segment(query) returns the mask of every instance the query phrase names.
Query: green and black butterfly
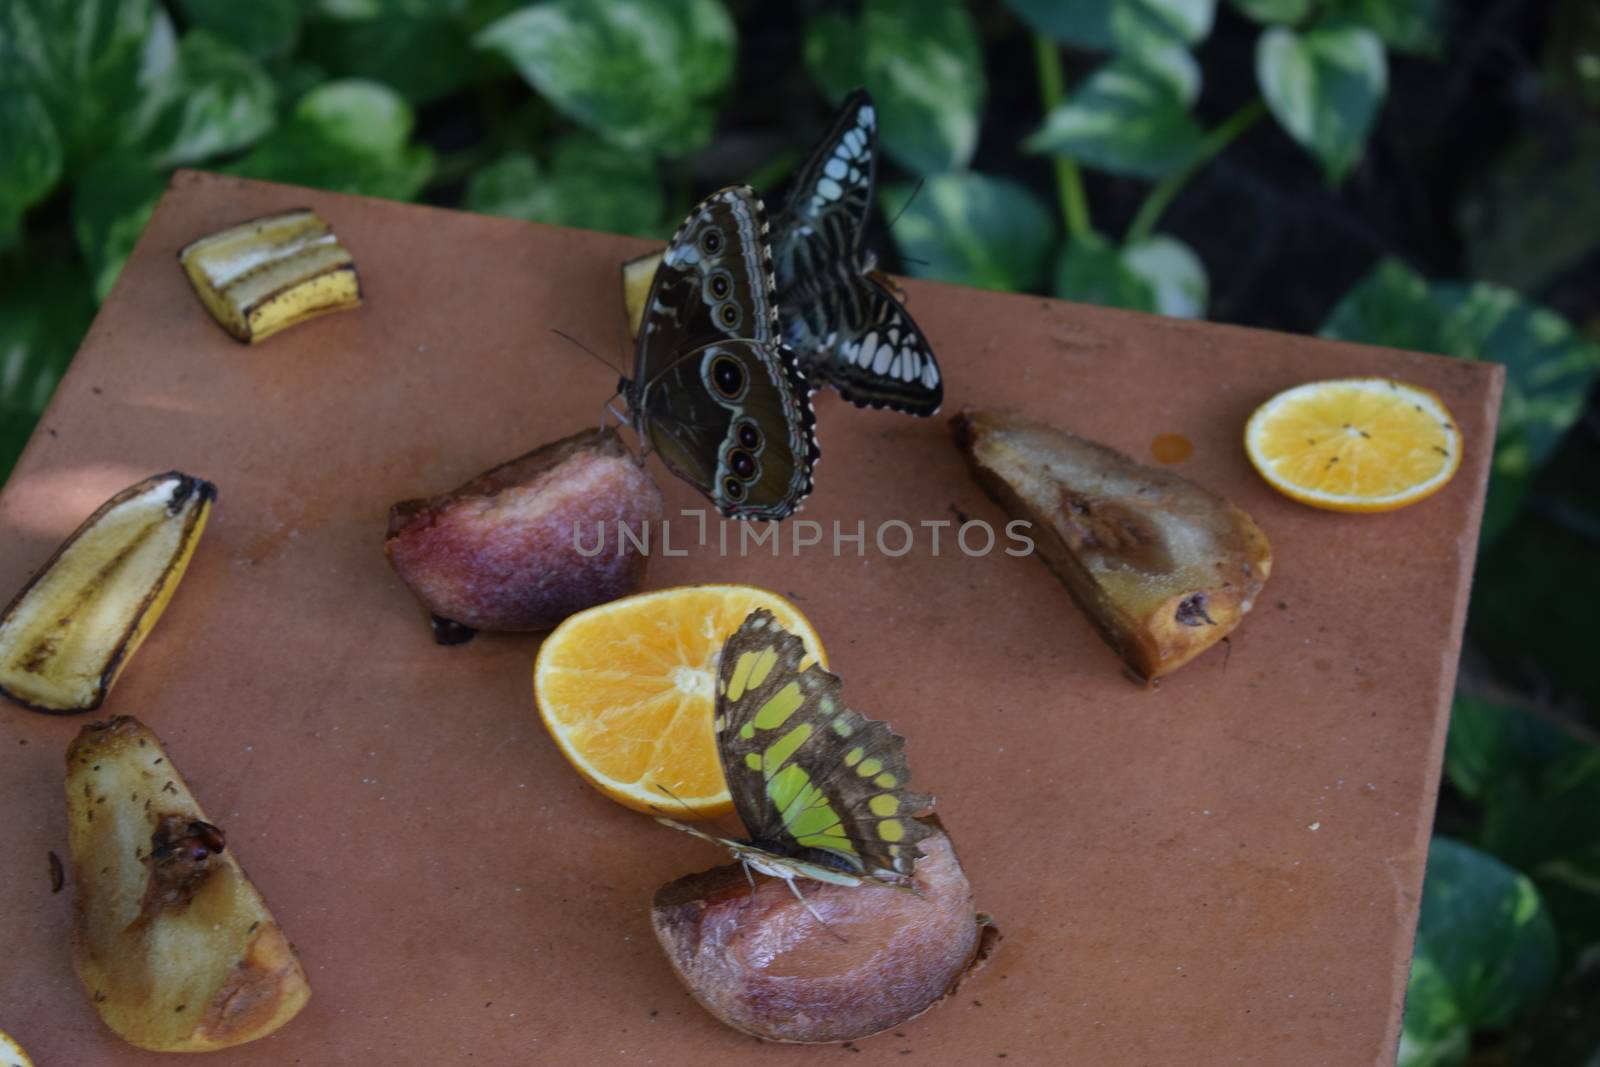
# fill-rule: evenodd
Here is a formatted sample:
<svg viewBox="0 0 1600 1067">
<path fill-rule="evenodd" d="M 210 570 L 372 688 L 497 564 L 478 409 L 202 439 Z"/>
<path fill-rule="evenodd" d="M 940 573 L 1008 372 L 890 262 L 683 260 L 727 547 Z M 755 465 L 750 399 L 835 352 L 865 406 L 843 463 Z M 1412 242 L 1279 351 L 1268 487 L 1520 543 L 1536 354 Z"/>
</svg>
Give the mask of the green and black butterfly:
<svg viewBox="0 0 1600 1067">
<path fill-rule="evenodd" d="M 931 831 L 913 816 L 931 806 L 932 798 L 906 789 L 910 775 L 903 753 L 904 740 L 881 721 L 868 719 L 844 704 L 840 679 L 817 664 L 799 669 L 807 653 L 802 639 L 782 628 L 768 610 L 752 612 L 725 644 L 720 657 L 715 726 L 719 755 L 736 810 L 750 837 L 745 841 L 722 838 L 662 817 L 664 823 L 730 849 L 746 867 L 788 882 L 792 891 L 797 877 L 850 886 L 910 876 L 921 853 L 916 843 Z"/>
<path fill-rule="evenodd" d="M 767 218 L 761 200 L 747 187 L 729 187 L 711 195 L 691 212 L 666 249 L 650 290 L 637 340 L 634 377 L 620 382 L 637 436 L 649 442 L 673 472 L 703 491 L 726 517 L 780 520 L 792 512 L 812 487 L 812 469 L 819 455 L 807 385 L 792 353 L 781 345 Z"/>
<path fill-rule="evenodd" d="M 807 158 L 775 223 L 773 245 L 785 343 L 796 351 L 801 367 L 813 385 L 832 383 L 846 400 L 858 406 L 893 409 L 924 417 L 936 413 L 942 404 L 943 382 L 929 342 L 877 274 L 875 256 L 861 245 L 874 194 L 877 138 L 877 112 L 867 92 L 859 89 L 847 98 L 829 129 Z"/>
</svg>

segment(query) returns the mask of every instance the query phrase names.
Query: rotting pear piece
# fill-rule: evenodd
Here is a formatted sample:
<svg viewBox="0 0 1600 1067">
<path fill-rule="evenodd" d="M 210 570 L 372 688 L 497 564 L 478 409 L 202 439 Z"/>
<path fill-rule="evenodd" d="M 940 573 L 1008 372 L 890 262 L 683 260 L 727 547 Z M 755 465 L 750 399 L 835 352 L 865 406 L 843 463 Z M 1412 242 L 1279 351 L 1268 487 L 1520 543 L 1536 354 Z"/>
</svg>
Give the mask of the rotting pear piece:
<svg viewBox="0 0 1600 1067">
<path fill-rule="evenodd" d="M 770 1042 L 821 1043 L 857 1040 L 896 1026 L 928 1010 L 951 992 L 991 954 L 1000 937 L 992 921 L 974 910 L 971 887 L 947 835 L 929 818 L 935 832 L 919 842 L 924 853 L 907 888 L 870 884 L 851 886 L 796 879 L 804 904 L 782 879 L 749 875 L 736 863 L 681 878 L 658 889 L 652 905 L 652 926 L 678 977 L 705 1009 L 725 1024 Z"/>
<path fill-rule="evenodd" d="M 639 542 L 621 536 L 619 524 L 643 539 L 662 515 L 663 503 L 659 489 L 613 429 L 584 431 L 553 442 L 484 473 L 451 492 L 429 499 L 406 501 L 393 506 L 384 550 L 394 570 L 431 613 L 437 641 L 453 645 L 470 636 L 466 630 L 529 631 L 548 629 L 575 612 L 635 591 L 647 562 Z"/>
<path fill-rule="evenodd" d="M 288 1022 L 305 1004 L 311 992 L 298 958 L 217 826 L 213 825 L 156 737 L 135 718 L 124 716 L 86 726 L 68 749 L 66 784 L 74 902 L 73 961 L 83 987 L 106 1026 L 135 1046 L 160 1051 L 208 1051 L 267 1036 Z"/>
<path fill-rule="evenodd" d="M 624 304 L 629 326 L 629 338 L 636 341 L 655 274 L 663 255 L 659 250 L 634 258 L 623 263 L 622 268 Z"/>
<path fill-rule="evenodd" d="M 955 417 L 952 427 L 980 482 L 1012 517 L 1027 520 L 1040 553 L 1099 631 L 1139 679 L 1152 680 L 1173 671 L 1226 636 L 1249 611 L 1270 573 L 1272 558 L 1267 537 L 1247 514 L 1221 497 L 1173 473 L 1147 467 L 1110 448 L 1011 414 L 968 410 Z"/>
<path fill-rule="evenodd" d="M 208 518 L 217 491 L 211 483 L 176 471 L 152 476 L 116 494 L 92 514 L 53 555 L 0 616 L 0 693 L 37 711 L 65 714 L 99 708 L 118 676 L 161 615 L 182 578 Z"/>
<path fill-rule="evenodd" d="M 179 251 L 179 259 L 195 291 L 215 319 L 237 340 L 252 344 L 317 315 L 360 306 L 362 293 L 354 262 L 325 221 L 309 209 L 296 209 L 258 218 L 196 240 Z"/>
<path fill-rule="evenodd" d="M 34 1067 L 34 1062 L 27 1053 L 13 1037 L 0 1029 L 0 1067 Z"/>
</svg>

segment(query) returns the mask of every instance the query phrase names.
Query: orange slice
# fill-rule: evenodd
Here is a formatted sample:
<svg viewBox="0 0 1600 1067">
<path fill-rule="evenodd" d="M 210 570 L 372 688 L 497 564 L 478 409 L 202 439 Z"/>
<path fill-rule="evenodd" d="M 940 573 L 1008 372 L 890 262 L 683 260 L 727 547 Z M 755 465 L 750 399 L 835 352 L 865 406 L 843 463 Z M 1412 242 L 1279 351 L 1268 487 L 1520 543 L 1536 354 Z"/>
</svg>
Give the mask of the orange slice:
<svg viewBox="0 0 1600 1067">
<path fill-rule="evenodd" d="M 1313 382 L 1283 391 L 1259 407 L 1248 420 L 1244 442 L 1251 463 L 1273 488 L 1295 500 L 1319 508 L 1347 512 L 1384 512 L 1417 502 L 1442 488 L 1454 475 L 1461 461 L 1462 439 L 1454 419 L 1436 394 L 1423 388 L 1383 378 L 1363 378 Z"/>
<path fill-rule="evenodd" d="M 767 608 L 781 625 L 801 638 L 816 661 L 826 666 L 826 655 L 812 627 L 792 603 L 773 592 L 744 585 L 702 585 L 669 589 L 611 601 L 569 617 L 546 638 L 537 656 L 533 681 L 536 704 L 545 725 L 565 757 L 590 784 L 615 801 L 636 810 L 686 818 L 711 818 L 733 810 L 716 747 L 713 725 L 718 659 L 723 644 L 753 610 Z"/>
<path fill-rule="evenodd" d="M 0 1029 L 0 1065 L 7 1067 L 33 1067 L 33 1062 L 19 1044 L 12 1037 Z"/>
</svg>

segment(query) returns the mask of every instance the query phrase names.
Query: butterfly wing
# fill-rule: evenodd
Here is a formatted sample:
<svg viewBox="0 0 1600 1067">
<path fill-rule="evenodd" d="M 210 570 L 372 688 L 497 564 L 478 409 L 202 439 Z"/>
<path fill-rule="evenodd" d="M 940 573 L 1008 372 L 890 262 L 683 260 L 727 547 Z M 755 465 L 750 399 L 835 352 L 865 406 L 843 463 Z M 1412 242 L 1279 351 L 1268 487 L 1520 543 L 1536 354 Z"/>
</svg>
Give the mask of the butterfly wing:
<svg viewBox="0 0 1600 1067">
<path fill-rule="evenodd" d="M 786 289 L 796 276 L 815 273 L 824 267 L 852 258 L 859 250 L 872 199 L 875 180 L 877 128 L 875 107 L 865 90 L 856 90 L 846 98 L 828 131 L 816 145 L 796 175 L 779 222 L 774 251 L 781 289 Z"/>
<path fill-rule="evenodd" d="M 787 858 L 870 875 L 881 869 L 909 875 L 921 853 L 915 843 L 931 831 L 912 816 L 931 805 L 931 797 L 910 792 L 902 739 L 881 721 L 869 720 L 843 703 L 840 679 L 816 664 L 800 670 L 806 651 L 802 640 L 780 627 L 771 612 L 754 611 L 724 645 L 720 661 L 715 721 L 719 752 L 734 804 L 756 847 Z"/>
<path fill-rule="evenodd" d="M 645 387 L 686 353 L 718 339 L 740 338 L 766 343 L 778 340 L 778 320 L 767 218 L 761 201 L 749 187 L 729 187 L 710 195 L 692 210 L 668 244 L 653 280 L 636 342 L 635 385 Z"/>
<path fill-rule="evenodd" d="M 849 402 L 861 407 L 888 408 L 920 416 L 934 415 L 942 404 L 942 380 L 930 345 L 900 303 L 873 276 L 860 248 L 874 190 L 877 140 L 876 110 L 864 89 L 848 96 L 829 129 L 800 170 L 776 228 L 774 255 L 785 341 L 794 351 L 812 383 L 831 382 Z"/>
<path fill-rule="evenodd" d="M 742 339 L 715 341 L 690 352 L 656 376 L 644 396 L 646 433 L 668 469 L 711 496 L 724 516 L 743 519 L 780 519 L 790 514 L 812 488 L 811 470 L 817 458 L 814 417 L 804 382 L 793 363 L 776 344 Z"/>
<path fill-rule="evenodd" d="M 818 456 L 812 410 L 804 380 L 778 336 L 778 317 L 765 211 L 759 198 L 747 187 L 732 187 L 713 194 L 694 209 L 672 239 L 655 276 L 640 327 L 634 377 L 626 389 L 640 435 L 648 437 L 672 471 L 704 491 L 728 517 L 780 519 L 790 514 L 812 487 L 811 470 Z"/>
<path fill-rule="evenodd" d="M 849 283 L 821 293 L 795 318 L 806 318 L 813 336 L 820 336 L 829 358 L 823 365 L 823 377 L 832 382 L 845 399 L 859 407 L 888 408 L 918 416 L 933 416 L 943 404 L 943 380 L 929 343 L 901 304 L 872 275 L 855 275 Z"/>
</svg>

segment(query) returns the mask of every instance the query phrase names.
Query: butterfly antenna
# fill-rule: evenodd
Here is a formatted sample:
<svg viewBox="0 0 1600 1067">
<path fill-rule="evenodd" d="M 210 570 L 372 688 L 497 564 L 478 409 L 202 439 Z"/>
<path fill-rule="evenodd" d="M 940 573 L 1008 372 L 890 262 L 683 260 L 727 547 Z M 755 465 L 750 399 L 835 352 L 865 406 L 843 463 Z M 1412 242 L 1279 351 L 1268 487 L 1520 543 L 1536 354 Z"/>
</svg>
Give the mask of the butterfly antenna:
<svg viewBox="0 0 1600 1067">
<path fill-rule="evenodd" d="M 659 783 L 655 783 L 655 788 L 659 790 L 675 802 L 681 806 L 691 819 L 696 817 L 698 813 L 690 806 L 667 787 Z"/>
<path fill-rule="evenodd" d="M 887 228 L 891 231 L 895 224 L 916 199 L 923 187 L 925 179 L 919 178 L 909 197 L 887 224 Z"/>
<path fill-rule="evenodd" d="M 568 341 L 600 362 L 613 372 L 624 373 L 617 366 L 594 351 L 572 336 L 558 329 L 551 328 L 551 332 Z"/>
</svg>

